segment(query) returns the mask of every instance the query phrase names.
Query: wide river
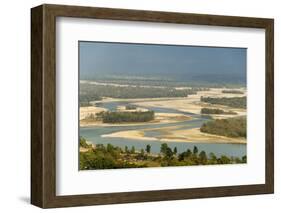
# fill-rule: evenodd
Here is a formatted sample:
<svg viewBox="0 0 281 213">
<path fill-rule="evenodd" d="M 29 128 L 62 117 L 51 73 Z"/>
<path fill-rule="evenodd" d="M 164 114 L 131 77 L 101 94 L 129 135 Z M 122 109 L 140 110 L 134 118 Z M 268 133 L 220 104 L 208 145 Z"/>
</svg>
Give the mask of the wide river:
<svg viewBox="0 0 281 213">
<path fill-rule="evenodd" d="M 147 124 L 135 126 L 121 126 L 99 127 L 80 127 L 80 136 L 84 137 L 86 140 L 91 142 L 95 144 L 110 144 L 124 148 L 127 145 L 129 149 L 133 146 L 137 149 L 135 150 L 145 149 L 146 145 L 149 144 L 151 145 L 151 152 L 156 153 L 160 153 L 160 147 L 163 142 L 152 140 L 138 140 L 119 138 L 115 138 L 101 137 L 102 135 L 122 131 L 164 127 L 177 127 L 177 129 L 185 129 L 196 128 L 200 127 L 205 122 L 209 120 L 208 118 L 203 116 L 184 112 L 173 109 L 156 107 L 145 107 L 155 112 L 170 113 L 180 113 L 191 116 L 193 118 L 192 120 L 174 123 L 164 124 Z M 171 142 L 165 142 L 172 148 L 177 147 L 178 153 L 184 152 L 188 149 L 192 150 L 194 146 L 197 146 L 200 151 L 204 150 L 208 154 L 212 152 L 217 156 L 226 155 L 228 156 L 239 157 L 246 155 L 246 144 L 227 144 L 219 143 L 221 144 L 203 143 Z M 123 101 L 121 102 L 111 102 L 103 103 L 100 106 L 109 110 L 116 110 L 117 106 L 129 104 L 131 103 Z M 162 134 L 156 130 L 151 130 L 146 132 L 145 136 L 152 137 Z"/>
</svg>

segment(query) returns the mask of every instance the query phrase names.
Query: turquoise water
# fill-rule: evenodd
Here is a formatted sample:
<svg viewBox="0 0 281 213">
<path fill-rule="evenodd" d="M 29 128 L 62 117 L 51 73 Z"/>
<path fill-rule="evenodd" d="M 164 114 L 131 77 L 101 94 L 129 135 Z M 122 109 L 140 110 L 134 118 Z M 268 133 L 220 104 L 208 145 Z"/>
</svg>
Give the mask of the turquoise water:
<svg viewBox="0 0 281 213">
<path fill-rule="evenodd" d="M 196 128 L 201 127 L 202 124 L 210 119 L 208 117 L 204 117 L 190 113 L 182 112 L 174 109 L 155 107 L 151 107 L 148 109 L 156 112 L 179 113 L 185 114 L 193 117 L 193 120 L 186 121 L 168 124 L 147 124 L 135 126 L 125 126 L 91 127 L 80 127 L 80 135 L 95 144 L 106 144 L 110 143 L 113 145 L 118 146 L 123 148 L 127 145 L 130 149 L 133 146 L 138 150 L 145 148 L 147 144 L 151 144 L 151 152 L 156 153 L 160 153 L 160 147 L 163 142 L 156 141 L 142 140 L 137 140 L 118 138 L 105 138 L 101 137 L 102 135 L 122 131 L 153 128 L 166 127 L 177 127 L 177 129 L 185 129 Z M 207 153 L 213 153 L 218 156 L 224 155 L 237 157 L 241 157 L 246 155 L 246 144 L 221 144 L 199 143 L 172 142 L 165 142 L 172 148 L 177 147 L 178 153 L 185 151 L 188 149 L 192 150 L 194 146 L 197 146 L 199 150 L 203 150 Z M 121 105 L 130 104 L 127 102 L 107 102 L 109 103 L 104 103 L 100 106 L 112 110 L 116 110 L 117 106 Z M 152 130 L 146 132 L 145 136 L 152 137 L 158 136 L 162 133 L 156 130 Z"/>
</svg>

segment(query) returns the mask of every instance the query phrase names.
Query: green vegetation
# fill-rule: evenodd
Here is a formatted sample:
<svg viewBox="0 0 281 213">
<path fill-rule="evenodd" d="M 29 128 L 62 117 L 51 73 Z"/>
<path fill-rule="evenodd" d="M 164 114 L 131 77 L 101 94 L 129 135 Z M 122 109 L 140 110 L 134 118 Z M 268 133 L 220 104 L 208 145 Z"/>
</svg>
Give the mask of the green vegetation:
<svg viewBox="0 0 281 213">
<path fill-rule="evenodd" d="M 244 92 L 239 90 L 222 90 L 222 93 L 226 93 L 235 94 L 244 94 Z"/>
<path fill-rule="evenodd" d="M 153 87 L 131 86 L 121 86 L 101 85 L 97 85 L 84 83 L 80 85 L 80 102 L 87 103 L 90 99 L 90 101 L 99 100 L 103 97 L 120 98 L 128 99 L 133 98 L 149 98 L 182 97 L 186 97 L 191 94 L 195 94 L 199 91 L 204 90 L 201 88 L 182 89 L 180 90 L 173 87 Z"/>
<path fill-rule="evenodd" d="M 89 102 L 91 101 L 86 101 L 88 102 L 80 102 L 80 107 L 86 107 L 91 106 L 93 105 Z"/>
<path fill-rule="evenodd" d="M 216 104 L 223 105 L 236 108 L 241 108 L 246 109 L 246 105 L 247 99 L 246 101 L 246 96 L 242 97 L 237 97 L 225 98 L 227 97 L 218 98 L 204 97 L 202 96 L 200 100 L 203 102 L 209 103 L 212 104 Z"/>
<path fill-rule="evenodd" d="M 134 111 L 136 112 L 104 112 L 98 113 L 96 114 L 97 118 L 97 119 L 101 119 L 104 123 L 117 123 L 136 122 L 147 122 L 153 120 L 154 120 L 154 111 L 147 111 L 143 112 L 139 111 Z"/>
<path fill-rule="evenodd" d="M 208 108 L 202 108 L 201 110 L 201 114 L 225 114 L 234 115 L 238 113 L 231 111 L 225 111 L 220 109 Z"/>
<path fill-rule="evenodd" d="M 94 101 L 102 100 L 102 97 L 100 95 L 83 92 L 80 92 L 79 99 L 79 103 L 81 107 L 90 106 L 91 106 L 93 105 L 89 102 Z"/>
<path fill-rule="evenodd" d="M 136 106 L 132 105 L 126 105 L 125 109 L 128 110 L 136 110 L 138 108 Z"/>
<path fill-rule="evenodd" d="M 246 127 L 247 129 L 246 117 L 239 117 L 239 118 L 219 119 L 214 120 L 203 124 L 200 129 L 201 132 L 218 135 L 230 137 L 242 137 L 246 138 L 247 131 Z"/>
<path fill-rule="evenodd" d="M 80 137 L 79 144 L 80 147 L 86 148 L 90 148 L 92 146 L 88 144 L 87 144 L 85 139 L 82 137 Z"/>
<path fill-rule="evenodd" d="M 149 153 L 150 153 L 151 149 L 151 145 L 148 144 L 146 147 L 146 152 Z"/>
<path fill-rule="evenodd" d="M 101 144 L 97 144 L 95 148 L 90 149 L 86 152 L 80 152 L 79 158 L 80 160 L 80 170 L 106 169 L 127 168 L 157 167 L 172 166 L 206 165 L 215 164 L 227 164 L 246 163 L 247 161 L 246 156 L 241 158 L 224 156 L 218 157 L 214 154 L 210 152 L 209 157 L 205 151 L 199 151 L 195 145 L 192 151 L 189 149 L 184 152 L 177 154 L 177 150 L 175 147 L 173 150 L 165 143 L 161 145 L 160 154 L 154 154 L 150 153 L 151 146 L 147 145 L 145 149 L 142 149 L 137 151 L 133 145 L 130 150 L 126 145 L 124 149 L 119 147 L 108 144 L 106 146 Z M 79 141 L 83 140 L 81 137 Z"/>
</svg>

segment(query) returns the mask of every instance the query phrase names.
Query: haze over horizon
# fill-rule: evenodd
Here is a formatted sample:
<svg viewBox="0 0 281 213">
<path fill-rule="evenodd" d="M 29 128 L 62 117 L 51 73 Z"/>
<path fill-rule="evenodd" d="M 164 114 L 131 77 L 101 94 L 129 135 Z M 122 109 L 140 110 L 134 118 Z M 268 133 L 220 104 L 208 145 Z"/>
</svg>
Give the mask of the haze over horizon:
<svg viewBox="0 0 281 213">
<path fill-rule="evenodd" d="M 104 42 L 89 42 L 79 41 L 79 67 L 81 80 L 89 80 L 118 77 L 123 78 L 129 77 L 142 78 L 164 79 L 168 80 L 186 82 L 196 82 L 218 84 L 246 84 L 246 60 L 247 48 L 212 47 L 167 45 L 143 44 L 116 43 Z"/>
</svg>

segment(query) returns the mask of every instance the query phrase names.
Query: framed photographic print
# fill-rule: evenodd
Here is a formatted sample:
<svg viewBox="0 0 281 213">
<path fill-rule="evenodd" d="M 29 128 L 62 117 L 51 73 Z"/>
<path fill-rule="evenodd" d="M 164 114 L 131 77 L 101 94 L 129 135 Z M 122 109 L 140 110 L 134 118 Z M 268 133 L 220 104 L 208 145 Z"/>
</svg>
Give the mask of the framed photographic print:
<svg viewBox="0 0 281 213">
<path fill-rule="evenodd" d="M 274 193 L 274 66 L 273 19 L 146 11 L 55 5 L 42 5 L 31 9 L 31 97 L 32 122 L 31 131 L 31 203 L 42 208 L 169 200 Z"/>
</svg>

